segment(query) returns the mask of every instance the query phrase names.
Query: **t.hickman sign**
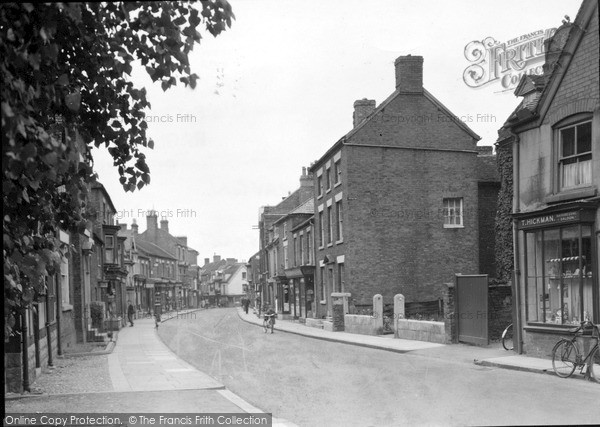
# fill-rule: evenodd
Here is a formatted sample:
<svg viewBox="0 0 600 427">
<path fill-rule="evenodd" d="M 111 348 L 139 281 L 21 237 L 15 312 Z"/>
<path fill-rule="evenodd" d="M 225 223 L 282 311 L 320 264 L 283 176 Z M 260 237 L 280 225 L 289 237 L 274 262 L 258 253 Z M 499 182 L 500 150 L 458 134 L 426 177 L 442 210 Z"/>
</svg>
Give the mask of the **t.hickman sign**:
<svg viewBox="0 0 600 427">
<path fill-rule="evenodd" d="M 566 212 L 551 214 L 543 215 L 535 217 L 525 219 L 521 219 L 519 223 L 520 228 L 524 228 L 542 226 L 577 221 L 579 220 L 579 211 L 573 211 L 571 212 Z"/>
</svg>

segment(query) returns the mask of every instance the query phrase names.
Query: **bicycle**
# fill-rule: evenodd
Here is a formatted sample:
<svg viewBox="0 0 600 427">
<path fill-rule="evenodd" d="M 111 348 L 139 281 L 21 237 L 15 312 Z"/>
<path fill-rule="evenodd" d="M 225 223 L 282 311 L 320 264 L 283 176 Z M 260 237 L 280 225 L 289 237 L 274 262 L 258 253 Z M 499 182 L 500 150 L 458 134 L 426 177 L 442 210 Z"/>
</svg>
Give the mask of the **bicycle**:
<svg viewBox="0 0 600 427">
<path fill-rule="evenodd" d="M 582 374 L 584 367 L 588 366 L 585 376 L 586 379 L 600 383 L 600 351 L 599 347 L 600 333 L 600 329 L 590 321 L 583 321 L 578 328 L 569 330 L 569 333 L 574 336 L 570 339 L 561 339 L 554 347 L 552 353 L 552 363 L 553 369 L 557 376 L 563 378 L 567 378 L 571 376 L 578 367 Z M 576 343 L 577 338 L 582 336 L 589 336 L 597 341 L 595 344 L 584 358 L 582 356 Z"/>
<path fill-rule="evenodd" d="M 514 349 L 513 334 L 513 324 L 509 324 L 503 332 L 502 335 L 502 345 L 505 350 L 509 351 Z"/>
<path fill-rule="evenodd" d="M 263 324 L 264 332 L 267 333 L 269 328 L 270 328 L 271 332 L 272 335 L 273 333 L 274 326 L 275 320 L 274 321 L 275 315 L 276 314 L 272 313 L 274 314 L 264 314 Z"/>
</svg>

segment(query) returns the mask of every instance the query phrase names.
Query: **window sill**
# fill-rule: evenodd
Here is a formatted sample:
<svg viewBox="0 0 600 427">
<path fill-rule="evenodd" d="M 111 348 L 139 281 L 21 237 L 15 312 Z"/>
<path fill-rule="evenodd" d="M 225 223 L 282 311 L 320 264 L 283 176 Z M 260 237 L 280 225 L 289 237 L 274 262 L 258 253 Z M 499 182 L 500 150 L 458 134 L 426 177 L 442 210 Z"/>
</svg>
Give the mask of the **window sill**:
<svg viewBox="0 0 600 427">
<path fill-rule="evenodd" d="M 321 300 L 320 303 L 322 305 L 326 305 L 327 301 L 326 303 L 326 300 Z"/>
<path fill-rule="evenodd" d="M 569 200 L 587 198 L 596 196 L 598 190 L 594 187 L 588 187 L 577 188 L 575 189 L 565 190 L 556 194 L 546 196 L 545 201 L 547 203 L 556 203 L 565 201 Z"/>
<path fill-rule="evenodd" d="M 317 200 L 321 199 L 323 196 L 322 192 L 321 194 L 317 195 Z"/>
<path fill-rule="evenodd" d="M 447 224 L 443 225 L 443 228 L 448 229 L 460 229 L 465 228 L 464 225 L 445 225 Z"/>
<path fill-rule="evenodd" d="M 318 247 L 318 250 L 323 250 L 325 247 L 322 245 Z"/>
<path fill-rule="evenodd" d="M 61 306 L 63 312 L 68 311 L 72 311 L 73 309 L 73 305 L 69 304 L 62 304 L 62 308 Z"/>
<path fill-rule="evenodd" d="M 343 243 L 343 239 L 336 241 L 335 244 L 338 245 Z"/>
<path fill-rule="evenodd" d="M 530 324 L 523 327 L 524 330 L 528 332 L 546 333 L 547 334 L 561 335 L 568 334 L 570 329 L 576 328 L 579 325 L 568 325 L 546 324 L 541 323 L 537 324 Z"/>
<path fill-rule="evenodd" d="M 325 193 L 327 194 L 331 192 L 332 188 L 331 187 L 327 189 Z"/>
<path fill-rule="evenodd" d="M 341 181 L 338 182 L 337 181 L 334 185 L 334 188 L 336 188 L 340 186 L 341 185 Z"/>
<path fill-rule="evenodd" d="M 329 247 L 333 247 L 333 243 L 328 243 L 327 245 L 328 249 Z"/>
</svg>

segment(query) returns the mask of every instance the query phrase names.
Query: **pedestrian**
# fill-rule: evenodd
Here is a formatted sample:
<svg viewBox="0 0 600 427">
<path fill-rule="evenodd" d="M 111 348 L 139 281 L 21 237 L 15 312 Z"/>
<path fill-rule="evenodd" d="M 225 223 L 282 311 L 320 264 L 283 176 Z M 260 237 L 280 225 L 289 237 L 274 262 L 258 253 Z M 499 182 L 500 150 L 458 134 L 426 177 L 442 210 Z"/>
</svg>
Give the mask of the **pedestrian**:
<svg viewBox="0 0 600 427">
<path fill-rule="evenodd" d="M 128 316 L 128 320 L 130 323 L 130 327 L 132 327 L 134 326 L 133 319 L 134 313 L 135 311 L 133 306 L 129 300 L 128 302 L 128 308 L 127 312 Z"/>
<path fill-rule="evenodd" d="M 159 312 L 157 310 L 155 313 L 155 327 L 157 330 L 161 321 L 161 316 Z"/>
<path fill-rule="evenodd" d="M 245 313 L 248 314 L 249 306 L 250 302 L 249 298 L 245 298 L 243 302 L 244 308 Z"/>
</svg>

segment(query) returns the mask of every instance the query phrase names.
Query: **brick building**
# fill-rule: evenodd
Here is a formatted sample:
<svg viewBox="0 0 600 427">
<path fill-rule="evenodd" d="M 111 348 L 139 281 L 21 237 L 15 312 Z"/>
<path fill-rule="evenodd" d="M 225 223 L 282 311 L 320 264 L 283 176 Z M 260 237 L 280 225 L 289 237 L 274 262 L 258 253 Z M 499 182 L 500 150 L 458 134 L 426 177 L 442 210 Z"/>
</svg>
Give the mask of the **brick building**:
<svg viewBox="0 0 600 427">
<path fill-rule="evenodd" d="M 290 314 L 290 293 L 288 276 L 286 274 L 286 261 L 290 256 L 287 239 L 291 228 L 299 224 L 294 220 L 289 222 L 280 220 L 314 198 L 312 175 L 303 167 L 299 188 L 287 196 L 283 198 L 281 202 L 274 206 L 264 206 L 260 208 L 259 217 L 259 252 L 258 256 L 260 273 L 257 287 L 261 305 L 269 304 L 280 313 Z"/>
<path fill-rule="evenodd" d="M 514 185 L 513 208 L 515 247 L 515 291 L 517 348 L 519 352 L 537 356 L 548 356 L 561 335 L 585 319 L 600 323 L 600 288 L 598 276 L 600 237 L 599 227 L 600 221 L 600 131 L 598 1 L 584 0 L 573 23 L 565 22 L 546 43 L 546 59 L 543 76 L 524 76 L 514 93 L 523 99 L 501 130 L 498 146 L 512 150 L 513 165 L 512 176 Z"/>
<path fill-rule="evenodd" d="M 485 271 L 493 273 L 493 240 L 482 246 L 479 227 L 491 237 L 493 228 L 488 229 L 483 216 L 495 211 L 498 183 L 492 153 L 478 153 L 477 142 L 480 138 L 423 87 L 423 57 L 400 56 L 395 62 L 396 90 L 377 107 L 374 100 L 365 99 L 354 102 L 353 129 L 334 144 L 311 168 L 314 186 L 316 265 L 315 292 L 317 296 L 315 315 L 320 318 L 331 315 L 331 292 L 347 292 L 351 294 L 349 308 L 350 312 L 371 306 L 373 294 L 383 294 L 385 304 L 392 304 L 393 294 L 404 294 L 407 302 L 436 300 L 441 297 L 444 283 L 453 281 L 455 273 L 471 274 Z"/>
<path fill-rule="evenodd" d="M 223 259 L 218 255 L 214 255 L 213 260 L 206 258 L 204 264 L 199 271 L 199 275 L 201 294 L 203 305 L 220 306 L 233 306 L 239 303 L 243 297 L 247 295 L 248 291 L 248 268 L 246 263 L 240 262 L 234 258 L 227 258 Z"/>
</svg>

